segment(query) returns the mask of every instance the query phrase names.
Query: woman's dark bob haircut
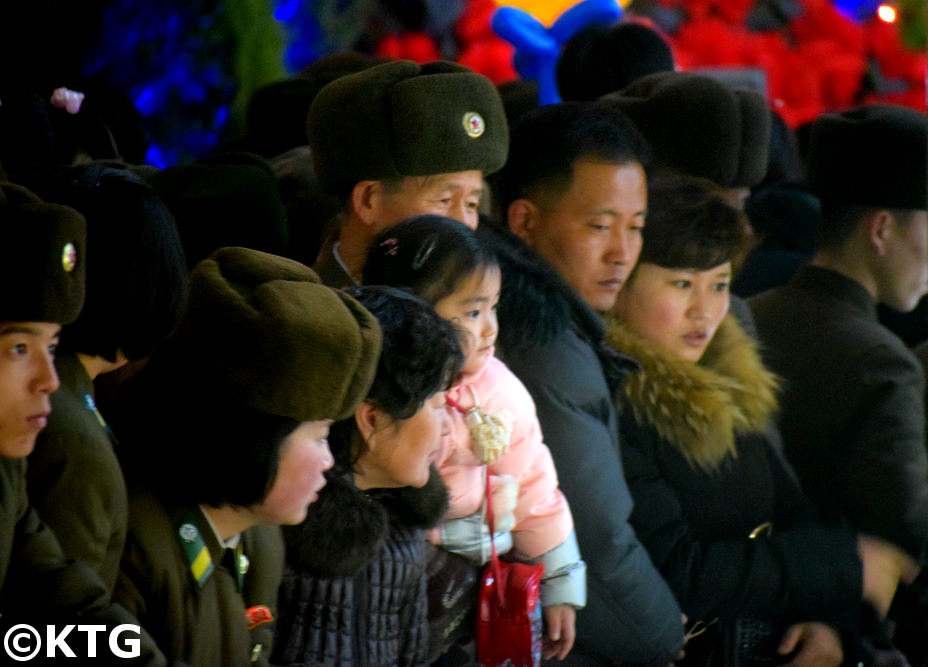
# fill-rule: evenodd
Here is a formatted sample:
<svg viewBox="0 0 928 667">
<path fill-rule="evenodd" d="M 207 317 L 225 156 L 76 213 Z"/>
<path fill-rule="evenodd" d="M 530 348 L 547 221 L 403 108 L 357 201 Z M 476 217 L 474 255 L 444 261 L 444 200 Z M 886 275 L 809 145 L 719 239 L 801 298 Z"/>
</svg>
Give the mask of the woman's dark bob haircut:
<svg viewBox="0 0 928 667">
<path fill-rule="evenodd" d="M 386 285 L 406 288 L 433 305 L 454 292 L 462 282 L 478 271 L 500 267 L 497 258 L 466 225 L 447 217 L 435 215 L 423 215 L 408 219 L 381 231 L 372 241 L 362 273 L 364 285 Z"/>
<path fill-rule="evenodd" d="M 264 500 L 276 480 L 280 451 L 284 441 L 301 423 L 296 419 L 256 411 L 215 391 L 204 391 L 202 383 L 196 381 L 198 373 L 196 359 L 178 354 L 169 340 L 155 354 L 143 370 L 124 386 L 108 419 L 120 441 L 126 443 L 118 451 L 127 479 L 141 483 L 170 503 L 249 507 Z"/>
<path fill-rule="evenodd" d="M 86 217 L 88 242 L 85 304 L 77 320 L 62 330 L 61 349 L 116 361 L 120 351 L 130 360 L 138 360 L 151 354 L 155 348 L 178 324 L 185 302 L 187 272 L 185 256 L 173 215 L 151 187 L 129 171 L 96 163 L 65 168 L 37 184 L 36 191 L 47 201 L 69 205 Z"/>
<path fill-rule="evenodd" d="M 654 264 L 666 268 L 704 271 L 728 262 L 737 265 L 748 249 L 751 238 L 750 226 L 745 215 L 724 200 L 719 187 L 704 179 L 674 174 L 662 174 L 649 183 L 647 220 L 643 230 L 643 243 L 638 262 Z"/>
</svg>

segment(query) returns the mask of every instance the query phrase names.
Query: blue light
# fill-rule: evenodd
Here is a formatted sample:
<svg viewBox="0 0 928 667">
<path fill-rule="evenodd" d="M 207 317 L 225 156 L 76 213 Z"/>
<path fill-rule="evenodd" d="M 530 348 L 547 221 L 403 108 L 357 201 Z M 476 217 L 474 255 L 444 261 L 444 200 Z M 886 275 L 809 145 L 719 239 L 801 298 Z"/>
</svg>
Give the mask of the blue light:
<svg viewBox="0 0 928 667">
<path fill-rule="evenodd" d="M 293 20 L 297 13 L 300 7 L 301 0 L 284 0 L 274 11 L 274 18 L 280 22 L 287 23 Z"/>
<path fill-rule="evenodd" d="M 134 102 L 135 106 L 143 117 L 147 117 L 153 115 L 157 110 L 159 106 L 159 96 L 157 90 L 157 83 L 144 87 L 141 92 L 135 97 Z"/>
<path fill-rule="evenodd" d="M 145 164 L 151 165 L 162 169 L 172 165 L 174 160 L 169 160 L 162 149 L 162 148 L 154 144 L 151 144 L 146 152 L 145 158 L 144 160 Z"/>
<path fill-rule="evenodd" d="M 230 117 L 230 111 L 228 106 L 222 106 L 218 108 L 214 117 L 214 125 L 216 129 L 220 129 L 225 126 L 228 121 Z"/>
<path fill-rule="evenodd" d="M 857 21 L 867 19 L 875 13 L 880 3 L 880 0 L 835 0 L 834 5 L 839 12 L 852 19 Z"/>
</svg>

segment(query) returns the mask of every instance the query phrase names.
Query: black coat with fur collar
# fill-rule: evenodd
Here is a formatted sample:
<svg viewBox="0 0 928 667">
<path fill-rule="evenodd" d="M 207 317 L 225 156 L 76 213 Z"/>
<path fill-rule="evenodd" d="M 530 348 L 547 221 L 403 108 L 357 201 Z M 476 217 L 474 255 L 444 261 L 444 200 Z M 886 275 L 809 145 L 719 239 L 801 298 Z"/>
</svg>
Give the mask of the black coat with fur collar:
<svg viewBox="0 0 928 667">
<path fill-rule="evenodd" d="M 426 664 L 428 641 L 426 606 L 426 544 L 424 531 L 440 522 L 447 509 L 447 491 L 434 468 L 428 484 L 422 489 L 409 488 L 363 492 L 356 488 L 349 477 L 331 477 L 301 525 L 285 529 L 287 564 L 279 595 L 277 630 L 273 663 L 346 667 L 411 666 Z"/>
<path fill-rule="evenodd" d="M 588 605 L 577 614 L 577 643 L 571 656 L 578 664 L 593 665 L 614 662 L 668 664 L 682 646 L 683 632 L 679 607 L 627 521 L 632 509 L 632 498 L 624 480 L 613 395 L 633 363 L 604 345 L 605 325 L 601 316 L 589 308 L 554 269 L 514 235 L 495 229 L 490 223 L 479 226 L 478 232 L 496 251 L 502 268 L 502 291 L 498 310 L 500 330 L 497 346 L 499 355 L 526 387 L 534 399 L 541 428 L 557 469 L 560 488 L 570 504 L 581 554 L 587 565 Z"/>
<path fill-rule="evenodd" d="M 776 406 L 776 379 L 761 365 L 754 343 L 729 315 L 722 323 L 699 364 L 673 358 L 662 349 L 618 325 L 610 329 L 609 343 L 636 359 L 642 367 L 630 375 L 622 390 L 623 412 L 620 417 L 626 477 L 635 501 L 632 524 L 691 621 L 729 620 L 743 616 L 766 619 L 784 625 L 813 619 L 843 626 L 856 616 L 861 597 L 862 574 L 854 532 L 822 525 L 779 450 L 778 435 L 771 422 Z M 769 521 L 773 531 L 751 539 L 752 532 Z"/>
</svg>

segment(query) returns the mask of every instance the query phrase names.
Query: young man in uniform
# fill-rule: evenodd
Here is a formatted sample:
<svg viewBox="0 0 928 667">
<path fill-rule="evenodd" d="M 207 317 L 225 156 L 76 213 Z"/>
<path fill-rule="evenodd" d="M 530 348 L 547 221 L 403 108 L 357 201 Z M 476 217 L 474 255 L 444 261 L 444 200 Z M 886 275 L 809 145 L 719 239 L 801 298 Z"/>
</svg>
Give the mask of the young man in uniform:
<svg viewBox="0 0 928 667">
<path fill-rule="evenodd" d="M 415 215 L 432 213 L 454 218 L 474 229 L 478 225 L 478 209 L 484 193 L 483 177 L 500 169 L 507 158 L 508 130 L 502 103 L 493 84 L 485 77 L 457 64 L 441 61 L 419 65 L 409 61 L 393 61 L 336 80 L 324 87 L 314 100 L 307 116 L 307 133 L 319 186 L 344 201 L 337 240 L 325 246 L 314 267 L 326 284 L 339 287 L 356 283 L 371 240 L 381 229 Z"/>
<path fill-rule="evenodd" d="M 26 460 L 51 411 L 50 395 L 60 386 L 53 362 L 61 326 L 75 320 L 84 302 L 86 231 L 84 218 L 72 208 L 44 203 L 26 189 L 3 181 L 0 186 L 0 282 L 2 293 L 0 297 L 0 613 L 3 632 L 21 621 L 36 626 L 63 623 L 102 624 L 109 632 L 121 624 L 139 624 L 124 609 L 110 604 L 108 591 L 95 572 L 81 562 L 67 560 L 56 538 L 29 505 L 26 490 Z M 143 631 L 140 646 L 139 664 L 165 664 L 164 659 Z M 76 634 L 66 644 L 77 653 L 87 650 L 88 640 Z M 98 633 L 97 656 L 121 660 L 104 647 L 106 633 Z"/>
</svg>

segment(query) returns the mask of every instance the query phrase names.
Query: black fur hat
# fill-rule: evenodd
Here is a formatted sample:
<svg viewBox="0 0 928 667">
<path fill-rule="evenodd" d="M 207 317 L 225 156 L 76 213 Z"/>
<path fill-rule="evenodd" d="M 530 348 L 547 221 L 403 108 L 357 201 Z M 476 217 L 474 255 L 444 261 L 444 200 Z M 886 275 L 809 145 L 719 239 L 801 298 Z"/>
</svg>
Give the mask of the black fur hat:
<svg viewBox="0 0 928 667">
<path fill-rule="evenodd" d="M 653 150 L 655 168 L 665 168 L 708 179 L 723 187 L 752 187 L 761 181 L 766 173 L 771 127 L 771 120 L 765 99 L 758 92 L 730 88 L 708 76 L 686 72 L 660 72 L 640 78 L 622 90 L 602 97 L 600 101 L 615 106 L 627 114 L 641 131 Z"/>
<path fill-rule="evenodd" d="M 82 215 L 70 207 L 43 202 L 26 188 L 6 182 L 0 184 L 0 281 L 3 287 L 0 296 L 0 322 L 48 322 L 66 324 L 76 319 L 83 305 L 85 290 L 86 222 Z"/>
<path fill-rule="evenodd" d="M 230 152 L 210 156 L 194 163 L 170 167 L 147 176 L 148 180 L 174 214 L 188 263 L 191 268 L 218 248 L 230 246 L 242 246 L 281 256 L 287 252 L 289 228 L 286 212 L 278 190 L 276 178 L 269 162 L 257 155 L 244 152 Z"/>
<path fill-rule="evenodd" d="M 244 248 L 222 248 L 198 265 L 191 274 L 187 313 L 173 341 L 176 351 L 196 370 L 206 392 L 213 392 L 256 411 L 303 421 L 347 418 L 367 393 L 376 371 L 381 343 L 381 329 L 376 319 L 349 295 L 322 285 L 317 275 L 307 267 L 292 260 Z"/>
<path fill-rule="evenodd" d="M 407 176 L 422 176 L 480 169 L 486 176 L 502 167 L 508 151 L 508 129 L 502 104 L 496 89 L 489 79 L 461 65 L 440 61 L 419 65 L 407 59 L 385 63 L 338 79 L 325 86 L 314 99 L 307 117 L 307 138 L 313 150 L 316 175 L 322 188 L 344 197 L 357 182 Z"/>
<path fill-rule="evenodd" d="M 674 62 L 671 48 L 658 32 L 643 24 L 634 22 L 620 22 L 612 25 L 592 25 L 576 33 L 565 45 L 558 59 L 556 70 L 559 92 L 564 100 L 595 100 L 605 94 L 621 90 L 634 81 L 651 73 L 674 70 Z"/>
<path fill-rule="evenodd" d="M 906 107 L 881 104 L 863 106 L 843 112 L 823 115 L 811 124 L 809 138 L 808 169 L 810 186 L 822 200 L 869 206 L 922 210 L 926 209 L 928 138 L 926 115 Z"/>
</svg>

